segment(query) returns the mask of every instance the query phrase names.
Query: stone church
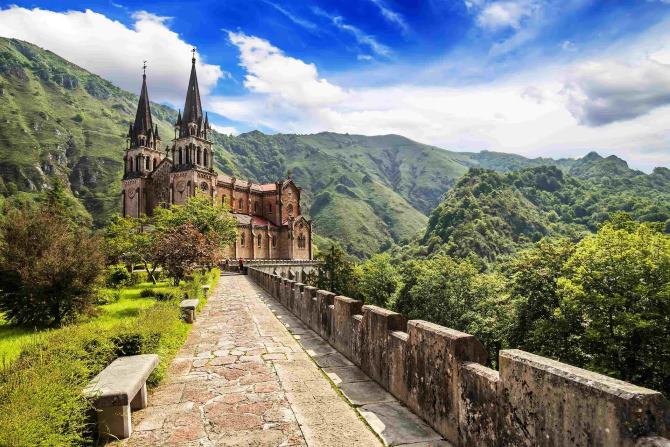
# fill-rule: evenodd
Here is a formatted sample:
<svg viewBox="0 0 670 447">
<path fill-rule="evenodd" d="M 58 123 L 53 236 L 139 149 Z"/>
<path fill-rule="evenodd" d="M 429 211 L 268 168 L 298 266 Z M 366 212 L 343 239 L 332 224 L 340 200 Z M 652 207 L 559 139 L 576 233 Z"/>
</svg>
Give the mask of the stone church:
<svg viewBox="0 0 670 447">
<path fill-rule="evenodd" d="M 260 259 L 312 259 L 312 221 L 305 218 L 301 213 L 300 196 L 301 190 L 294 182 L 289 174 L 288 178 L 274 183 L 260 184 L 219 174 L 214 169 L 214 152 L 208 134 L 211 129 L 207 114 L 203 115 L 196 73 L 195 58 L 193 60 L 183 114 L 180 111 L 174 127 L 174 139 L 166 148 L 160 149 L 161 140 L 157 126 L 153 125 L 145 73 L 143 80 L 135 121 L 130 125 L 124 159 L 124 174 L 122 182 L 122 216 L 138 217 L 144 214 L 150 216 L 156 207 L 183 203 L 197 194 L 209 196 L 216 204 L 227 205 L 237 221 L 238 236 L 234 245 L 228 248 L 226 254 L 229 258 Z"/>
</svg>

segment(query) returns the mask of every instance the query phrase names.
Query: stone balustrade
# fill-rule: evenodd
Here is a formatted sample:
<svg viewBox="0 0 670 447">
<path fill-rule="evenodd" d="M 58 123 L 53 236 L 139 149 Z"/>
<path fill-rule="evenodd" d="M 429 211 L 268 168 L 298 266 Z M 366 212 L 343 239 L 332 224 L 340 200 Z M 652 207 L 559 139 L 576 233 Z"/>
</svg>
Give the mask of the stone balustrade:
<svg viewBox="0 0 670 447">
<path fill-rule="evenodd" d="M 500 351 L 498 371 L 486 367 L 486 353 L 480 341 L 474 336 L 421 320 L 408 321 L 400 314 L 299 283 L 250 266 L 249 274 L 252 279 L 307 325 L 430 425 L 455 446 L 524 446 L 553 447 L 581 446 L 670 447 L 670 405 L 661 393 L 519 350 Z"/>
</svg>

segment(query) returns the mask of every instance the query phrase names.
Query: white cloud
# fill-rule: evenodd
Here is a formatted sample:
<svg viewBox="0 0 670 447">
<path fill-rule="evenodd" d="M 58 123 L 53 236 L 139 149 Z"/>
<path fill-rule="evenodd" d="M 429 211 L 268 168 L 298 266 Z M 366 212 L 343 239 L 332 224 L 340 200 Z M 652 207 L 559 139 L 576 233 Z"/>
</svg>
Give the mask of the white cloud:
<svg viewBox="0 0 670 447">
<path fill-rule="evenodd" d="M 219 133 L 227 135 L 237 135 L 240 133 L 238 129 L 234 127 L 230 126 L 222 126 L 214 124 L 211 124 L 212 129 Z"/>
<path fill-rule="evenodd" d="M 346 99 L 347 95 L 343 89 L 318 76 L 317 70 L 314 64 L 308 64 L 298 59 L 286 56 L 277 48 L 273 46 L 266 40 L 241 33 L 228 32 L 229 40 L 240 49 L 240 64 L 247 72 L 244 83 L 247 88 L 253 92 L 266 94 L 286 101 L 298 107 L 313 107 L 333 104 Z"/>
<path fill-rule="evenodd" d="M 670 130 L 666 127 L 670 119 L 670 107 L 649 108 L 644 114 L 608 126 L 607 131 L 597 127 L 582 125 L 574 115 L 572 92 L 565 85 L 574 87 L 576 80 L 584 79 L 582 69 L 585 64 L 548 66 L 487 84 L 456 88 L 439 86 L 403 84 L 347 89 L 321 79 L 315 66 L 286 55 L 266 41 L 250 36 L 232 34 L 231 38 L 240 49 L 240 61 L 253 80 L 249 83 L 250 95 L 233 98 L 219 97 L 212 101 L 213 110 L 229 118 L 284 132 L 316 132 L 325 130 L 372 135 L 394 133 L 449 149 L 477 151 L 484 149 L 518 153 L 529 156 L 581 156 L 592 149 L 607 154 L 616 154 L 626 159 L 635 167 L 648 169 L 656 165 L 670 165 Z M 654 89 L 660 73 L 632 77 L 632 81 L 642 93 L 645 85 Z M 305 92 L 294 86 L 295 81 L 312 85 L 317 101 L 305 100 Z M 626 59 L 630 49 L 616 48 L 613 52 Z M 589 93 L 600 91 L 586 88 Z M 626 76 L 614 76 L 625 80 Z"/>
<path fill-rule="evenodd" d="M 392 23 L 398 27 L 405 34 L 409 32 L 409 28 L 403 16 L 399 13 L 393 10 L 387 6 L 383 0 L 370 0 L 380 11 L 382 15 L 388 22 Z"/>
<path fill-rule="evenodd" d="M 343 17 L 332 15 L 314 6 L 313 12 L 318 15 L 329 19 L 335 27 L 342 31 L 346 32 L 352 35 L 359 44 L 369 47 L 374 53 L 384 57 L 390 57 L 392 53 L 391 49 L 387 46 L 377 41 L 374 36 L 368 34 L 356 27 L 346 22 Z"/>
<path fill-rule="evenodd" d="M 147 74 L 151 100 L 161 102 L 170 102 L 180 108 L 183 104 L 190 68 L 191 45 L 183 40 L 167 26 L 170 19 L 145 12 L 139 12 L 133 15 L 134 23 L 131 28 L 90 10 L 80 11 L 55 12 L 37 8 L 29 9 L 13 6 L 0 10 L 0 36 L 25 40 L 52 51 L 59 55 L 131 92 L 140 92 L 142 61 L 148 60 Z M 224 75 L 219 66 L 206 64 L 198 57 L 197 69 L 201 91 L 205 94 L 212 90 L 218 80 Z"/>
<path fill-rule="evenodd" d="M 520 27 L 521 20 L 531 15 L 531 11 L 524 5 L 520 2 L 508 1 L 502 2 L 494 2 L 484 7 L 477 17 L 477 22 L 480 27 L 494 31 L 510 27 L 516 29 Z"/>
<path fill-rule="evenodd" d="M 289 11 L 285 8 L 277 4 L 267 0 L 262 0 L 266 3 L 274 8 L 294 23 L 302 27 L 311 31 L 318 31 L 318 28 L 316 24 L 308 20 L 304 19 Z"/>
</svg>

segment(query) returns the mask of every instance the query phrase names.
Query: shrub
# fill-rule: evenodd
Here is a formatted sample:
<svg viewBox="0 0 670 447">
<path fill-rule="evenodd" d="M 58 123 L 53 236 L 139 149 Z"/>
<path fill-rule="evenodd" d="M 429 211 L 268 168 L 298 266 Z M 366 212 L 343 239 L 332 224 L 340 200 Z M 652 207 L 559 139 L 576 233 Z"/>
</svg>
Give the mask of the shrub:
<svg viewBox="0 0 670 447">
<path fill-rule="evenodd" d="M 147 288 L 140 291 L 140 297 L 144 297 L 144 298 L 148 297 L 152 297 L 156 296 L 156 292 L 154 289 L 150 288 Z"/>
<path fill-rule="evenodd" d="M 155 289 L 155 296 L 156 300 L 164 302 L 171 301 L 179 301 L 183 299 L 183 294 L 180 290 L 170 289 Z"/>
<path fill-rule="evenodd" d="M 86 228 L 76 224 L 65 215 L 45 205 L 41 207 L 31 206 L 21 209 L 12 209 L 0 223 L 0 273 L 0 310 L 10 323 L 34 326 L 60 326 L 91 307 L 96 298 L 96 287 L 104 266 L 104 260 L 98 237 L 92 236 Z"/>
<path fill-rule="evenodd" d="M 120 291 L 116 289 L 99 289 L 96 296 L 95 304 L 100 305 L 110 304 L 119 301 L 120 297 Z"/>
<path fill-rule="evenodd" d="M 131 280 L 131 275 L 127 268 L 123 265 L 116 264 L 108 267 L 106 273 L 106 285 L 109 287 L 121 287 L 129 284 Z"/>
<path fill-rule="evenodd" d="M 136 285 L 145 282 L 147 282 L 148 278 L 147 272 L 145 271 L 135 271 L 131 273 L 131 277 L 129 282 L 128 285 Z"/>
</svg>

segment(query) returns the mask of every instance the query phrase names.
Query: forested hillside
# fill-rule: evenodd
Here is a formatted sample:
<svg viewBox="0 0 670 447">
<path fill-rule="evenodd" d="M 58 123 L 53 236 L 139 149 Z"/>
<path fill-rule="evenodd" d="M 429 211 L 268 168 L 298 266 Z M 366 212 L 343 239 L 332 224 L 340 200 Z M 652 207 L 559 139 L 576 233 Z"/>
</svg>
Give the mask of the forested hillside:
<svg viewBox="0 0 670 447">
<path fill-rule="evenodd" d="M 625 211 L 638 221 L 657 223 L 665 232 L 670 232 L 670 169 L 658 168 L 650 175 L 630 169 L 624 161 L 614 157 L 603 158 L 593 153 L 573 162 L 563 170 L 555 166 L 538 166 L 504 174 L 478 168 L 472 169 L 449 191 L 440 205 L 431 213 L 426 231 L 414 249 L 415 253 L 428 254 L 439 252 L 464 258 L 472 254 L 490 261 L 547 236 L 564 236 L 577 238 L 594 231 L 605 221 L 618 212 Z"/>
</svg>

